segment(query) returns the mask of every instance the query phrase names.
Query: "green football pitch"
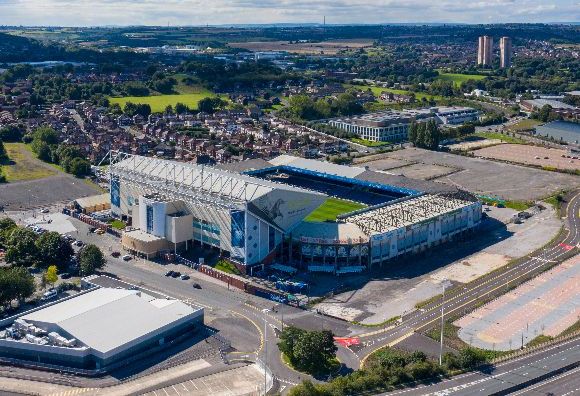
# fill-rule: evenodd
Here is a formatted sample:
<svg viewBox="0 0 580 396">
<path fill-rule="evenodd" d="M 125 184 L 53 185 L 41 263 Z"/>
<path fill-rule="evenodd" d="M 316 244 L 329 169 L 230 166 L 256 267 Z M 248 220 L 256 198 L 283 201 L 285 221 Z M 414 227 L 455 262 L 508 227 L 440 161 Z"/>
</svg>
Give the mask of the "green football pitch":
<svg viewBox="0 0 580 396">
<path fill-rule="evenodd" d="M 328 198 L 325 202 L 312 212 L 305 220 L 311 222 L 317 222 L 332 221 L 336 220 L 337 215 L 350 212 L 359 209 L 366 207 L 366 205 L 351 201 L 334 198 Z"/>
</svg>

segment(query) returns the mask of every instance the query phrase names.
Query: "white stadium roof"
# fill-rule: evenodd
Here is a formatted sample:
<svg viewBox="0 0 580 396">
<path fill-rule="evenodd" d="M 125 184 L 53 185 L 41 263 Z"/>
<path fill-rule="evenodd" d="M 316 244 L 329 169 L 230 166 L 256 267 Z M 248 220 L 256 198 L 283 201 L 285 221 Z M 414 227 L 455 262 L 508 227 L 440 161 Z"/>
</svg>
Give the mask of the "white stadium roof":
<svg viewBox="0 0 580 396">
<path fill-rule="evenodd" d="M 145 339 L 149 335 L 189 318 L 194 317 L 201 313 L 202 308 L 194 308 L 178 300 L 153 297 L 142 292 L 133 290 L 106 288 L 100 288 L 21 317 L 27 321 L 33 323 L 43 323 L 55 325 L 88 347 L 103 354 L 112 353 L 128 348 L 135 342 Z"/>
<path fill-rule="evenodd" d="M 269 161 L 273 166 L 288 166 L 312 171 L 350 178 L 354 178 L 359 175 L 365 172 L 365 168 L 346 166 L 315 160 L 302 158 L 289 155 L 281 155 Z"/>
<path fill-rule="evenodd" d="M 282 190 L 321 195 L 320 193 L 262 179 L 205 166 L 121 153 L 113 154 L 111 161 L 111 171 L 113 175 L 118 175 L 125 179 L 131 179 L 135 182 L 147 184 L 159 191 L 166 190 L 173 190 L 184 193 L 197 194 L 201 200 L 203 195 L 217 197 L 235 202 L 248 202 L 276 190 Z"/>
</svg>

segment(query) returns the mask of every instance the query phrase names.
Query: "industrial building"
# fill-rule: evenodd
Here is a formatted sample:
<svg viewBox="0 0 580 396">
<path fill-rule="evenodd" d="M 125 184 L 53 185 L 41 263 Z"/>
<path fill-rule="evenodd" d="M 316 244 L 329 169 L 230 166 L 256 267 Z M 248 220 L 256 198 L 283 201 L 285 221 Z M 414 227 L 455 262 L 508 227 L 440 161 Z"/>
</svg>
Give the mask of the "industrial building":
<svg viewBox="0 0 580 396">
<path fill-rule="evenodd" d="M 491 66 L 493 57 L 493 38 L 490 36 L 480 36 L 478 40 L 478 51 L 477 64 L 483 66 Z"/>
<path fill-rule="evenodd" d="M 378 141 L 399 142 L 407 139 L 409 127 L 412 122 L 425 122 L 433 118 L 438 124 L 452 125 L 456 125 L 472 121 L 476 121 L 479 117 L 479 113 L 476 109 L 465 107 L 434 107 L 426 109 L 416 109 L 399 111 L 389 110 L 372 113 L 353 117 L 330 120 L 329 124 L 335 127 L 358 135 L 360 138 L 372 141 Z"/>
<path fill-rule="evenodd" d="M 203 324 L 203 309 L 191 306 L 169 297 L 150 295 L 143 291 L 111 288 L 95 288 L 73 297 L 24 314 L 6 325 L 0 332 L 0 356 L 13 359 L 32 361 L 36 363 L 63 366 L 89 370 L 107 370 L 124 361 L 148 354 L 160 348 L 167 342 L 190 333 L 195 327 Z"/>
</svg>

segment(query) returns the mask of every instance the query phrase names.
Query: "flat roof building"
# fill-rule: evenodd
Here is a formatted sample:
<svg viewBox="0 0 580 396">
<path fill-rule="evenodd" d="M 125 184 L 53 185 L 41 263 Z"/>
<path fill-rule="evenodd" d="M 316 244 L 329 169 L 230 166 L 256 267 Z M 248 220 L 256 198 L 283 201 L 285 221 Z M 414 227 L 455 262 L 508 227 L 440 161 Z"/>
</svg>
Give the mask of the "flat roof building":
<svg viewBox="0 0 580 396">
<path fill-rule="evenodd" d="M 72 298 L 24 315 L 20 317 L 6 329 L 0 331 L 0 355 L 19 359 L 86 369 L 102 369 L 115 363 L 163 345 L 164 343 L 189 331 L 203 323 L 203 308 L 193 307 L 175 299 L 150 295 L 142 291 L 110 288 L 96 288 Z"/>
<path fill-rule="evenodd" d="M 441 124 L 450 124 L 455 125 L 477 120 L 479 116 L 479 112 L 475 109 L 466 107 L 432 107 L 434 108 L 404 110 L 400 111 L 389 110 L 366 114 L 360 116 L 330 120 L 329 124 L 345 131 L 357 134 L 360 138 L 372 141 L 378 141 L 399 142 L 407 139 L 409 127 L 413 121 L 426 121 L 430 119 L 434 119 Z"/>
</svg>

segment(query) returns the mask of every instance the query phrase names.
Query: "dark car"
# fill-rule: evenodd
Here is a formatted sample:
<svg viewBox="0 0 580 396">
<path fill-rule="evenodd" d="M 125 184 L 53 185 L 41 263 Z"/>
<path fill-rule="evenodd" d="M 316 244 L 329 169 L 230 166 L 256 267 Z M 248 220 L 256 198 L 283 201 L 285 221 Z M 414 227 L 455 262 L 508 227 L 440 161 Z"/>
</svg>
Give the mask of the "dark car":
<svg viewBox="0 0 580 396">
<path fill-rule="evenodd" d="M 61 274 L 60 273 L 60 278 L 63 279 L 67 279 L 71 278 L 71 274 L 66 272 Z"/>
<path fill-rule="evenodd" d="M 175 271 L 170 275 L 174 278 L 177 278 L 181 276 L 181 273 L 177 271 Z"/>
<path fill-rule="evenodd" d="M 201 289 L 201 285 L 197 284 L 199 283 L 194 283 L 193 282 L 192 287 L 196 289 Z"/>
<path fill-rule="evenodd" d="M 174 272 L 175 271 L 169 270 L 171 271 L 167 271 L 165 274 L 166 277 L 173 276 Z"/>
<path fill-rule="evenodd" d="M 180 278 L 183 280 L 187 280 L 190 279 L 190 276 L 186 274 L 182 274 Z"/>
<path fill-rule="evenodd" d="M 120 257 L 121 253 L 117 251 L 115 251 L 111 253 L 111 256 L 116 258 Z"/>
</svg>

